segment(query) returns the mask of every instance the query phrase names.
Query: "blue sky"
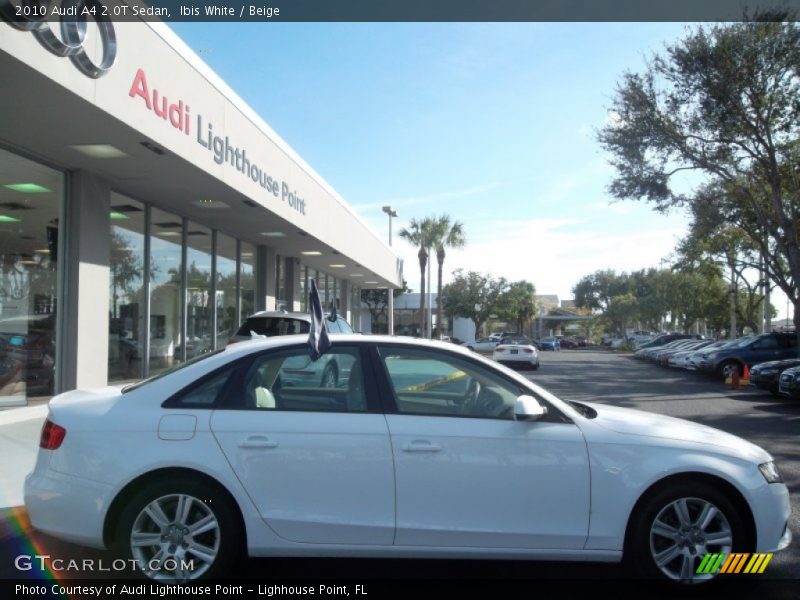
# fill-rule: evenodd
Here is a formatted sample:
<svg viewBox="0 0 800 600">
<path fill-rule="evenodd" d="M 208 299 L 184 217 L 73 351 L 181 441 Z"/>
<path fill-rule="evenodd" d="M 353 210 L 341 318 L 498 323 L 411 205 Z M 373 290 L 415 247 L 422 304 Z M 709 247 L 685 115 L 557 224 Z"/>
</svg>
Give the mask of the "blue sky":
<svg viewBox="0 0 800 600">
<path fill-rule="evenodd" d="M 646 57 L 682 35 L 686 26 L 678 23 L 366 24 L 271 24 L 171 23 L 173 29 L 383 236 L 389 228 L 380 207 L 389 203 L 399 211 L 395 233 L 412 218 L 446 213 L 465 224 L 468 247 L 449 253 L 445 264 L 446 278 L 456 267 L 534 282 L 539 293 L 568 298 L 577 279 L 602 267 L 624 271 L 655 266 L 671 252 L 687 224 L 684 214 L 660 215 L 643 202 L 612 202 L 605 189 L 614 174 L 593 133 L 606 122 L 616 83 L 625 70 L 642 70 Z M 405 274 L 411 288 L 420 286 L 416 251 L 395 238 L 395 245 L 405 260 Z"/>
</svg>

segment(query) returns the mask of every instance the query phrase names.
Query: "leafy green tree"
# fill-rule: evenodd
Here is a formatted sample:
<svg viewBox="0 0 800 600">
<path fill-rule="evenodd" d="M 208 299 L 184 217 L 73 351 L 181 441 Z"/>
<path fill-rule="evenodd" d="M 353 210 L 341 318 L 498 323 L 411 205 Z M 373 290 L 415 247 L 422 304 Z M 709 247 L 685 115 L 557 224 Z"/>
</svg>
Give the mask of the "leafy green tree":
<svg viewBox="0 0 800 600">
<path fill-rule="evenodd" d="M 385 288 L 381 289 L 361 289 L 360 298 L 367 306 L 371 316 L 372 328 L 373 333 L 377 333 L 380 329 L 385 334 L 388 330 L 388 321 L 382 323 L 381 320 L 388 315 L 388 289 Z M 393 289 L 393 297 L 396 298 L 408 292 L 407 282 L 403 280 L 402 288 Z"/>
<path fill-rule="evenodd" d="M 460 248 L 464 246 L 466 242 L 466 238 L 464 233 L 463 224 L 457 221 L 453 222 L 447 214 L 434 219 L 432 223 L 431 232 L 433 247 L 436 251 L 438 265 L 437 280 L 437 323 L 440 330 L 444 321 L 442 317 L 442 304 L 441 300 L 442 292 L 443 265 L 446 255 L 446 248 Z"/>
<path fill-rule="evenodd" d="M 413 245 L 418 247 L 418 257 L 420 269 L 420 306 L 419 315 L 420 331 L 425 332 L 426 287 L 425 276 L 425 271 L 429 257 L 429 249 L 433 246 L 434 240 L 434 219 L 429 217 L 421 220 L 411 219 L 408 227 L 401 230 L 399 235 Z"/>
<path fill-rule="evenodd" d="M 629 291 L 627 278 L 619 275 L 614 270 L 599 270 L 592 274 L 585 276 L 574 286 L 573 291 L 576 307 L 605 311 L 608 307 L 612 298 L 625 293 Z"/>
<path fill-rule="evenodd" d="M 476 331 L 480 331 L 483 325 L 497 310 L 501 296 L 508 288 L 508 282 L 503 278 L 497 278 L 472 271 L 465 273 L 460 269 L 453 272 L 454 278 L 452 282 L 444 286 L 442 294 L 442 304 L 447 314 L 471 319 L 476 327 Z"/>
<path fill-rule="evenodd" d="M 625 73 L 616 91 L 609 123 L 598 134 L 599 143 L 609 152 L 616 174 L 609 191 L 617 198 L 651 202 L 657 210 L 715 202 L 727 223 L 740 227 L 765 256 L 771 276 L 795 305 L 795 324 L 800 335 L 800 219 L 800 190 L 797 167 L 800 162 L 800 28 L 790 14 L 768 13 L 746 22 L 698 27 L 651 59 L 643 73 Z M 696 172 L 705 178 L 705 185 L 687 194 L 681 172 Z"/>
<path fill-rule="evenodd" d="M 498 306 L 495 312 L 504 320 L 515 323 L 516 327 L 516 331 L 522 333 L 525 325 L 530 323 L 536 313 L 535 290 L 535 286 L 530 282 L 524 280 L 510 283 L 507 288 L 498 299 Z"/>
<path fill-rule="evenodd" d="M 637 299 L 632 293 L 628 292 L 627 293 L 618 295 L 611 298 L 603 314 L 608 321 L 612 330 L 619 331 L 621 336 L 625 338 L 628 323 L 632 321 L 637 317 L 638 307 Z"/>
</svg>

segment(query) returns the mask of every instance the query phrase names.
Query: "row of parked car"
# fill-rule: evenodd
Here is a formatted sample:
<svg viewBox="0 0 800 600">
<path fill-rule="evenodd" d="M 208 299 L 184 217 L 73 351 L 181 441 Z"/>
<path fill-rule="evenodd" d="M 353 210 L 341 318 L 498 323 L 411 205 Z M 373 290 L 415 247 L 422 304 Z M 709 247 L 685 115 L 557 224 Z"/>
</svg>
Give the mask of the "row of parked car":
<svg viewBox="0 0 800 600">
<path fill-rule="evenodd" d="M 634 353 L 635 358 L 652 361 L 663 366 L 701 371 L 723 378 L 745 374 L 745 369 L 749 370 L 749 384 L 778 396 L 800 398 L 800 358 L 797 345 L 797 334 L 793 332 L 772 332 L 729 340 L 709 340 L 697 335 L 685 334 L 666 334 L 641 344 Z"/>
<path fill-rule="evenodd" d="M 540 351 L 558 351 L 563 348 L 570 349 L 587 346 L 587 338 L 572 336 L 548 336 L 533 340 L 530 340 L 530 344 Z M 514 333 L 505 332 L 497 334 L 493 334 L 489 337 L 481 338 L 471 342 L 463 342 L 461 345 L 478 352 L 493 352 L 495 348 L 501 341 L 505 337 L 524 337 Z"/>
</svg>

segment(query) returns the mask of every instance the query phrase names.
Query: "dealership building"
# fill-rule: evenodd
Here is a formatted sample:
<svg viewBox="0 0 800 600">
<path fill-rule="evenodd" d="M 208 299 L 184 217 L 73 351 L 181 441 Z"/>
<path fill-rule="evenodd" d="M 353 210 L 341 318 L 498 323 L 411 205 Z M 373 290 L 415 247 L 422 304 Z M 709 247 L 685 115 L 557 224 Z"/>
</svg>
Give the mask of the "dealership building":
<svg viewBox="0 0 800 600">
<path fill-rule="evenodd" d="M 258 310 L 306 310 L 309 280 L 316 279 L 324 305 L 335 304 L 357 329 L 361 288 L 398 287 L 402 279 L 402 262 L 381 237 L 368 227 L 342 198 L 164 24 L 154 23 L 49 24 L 0 22 L 0 276 L 0 406 L 18 405 L 70 389 L 102 386 L 152 375 L 204 352 L 224 346 L 246 316 Z"/>
</svg>

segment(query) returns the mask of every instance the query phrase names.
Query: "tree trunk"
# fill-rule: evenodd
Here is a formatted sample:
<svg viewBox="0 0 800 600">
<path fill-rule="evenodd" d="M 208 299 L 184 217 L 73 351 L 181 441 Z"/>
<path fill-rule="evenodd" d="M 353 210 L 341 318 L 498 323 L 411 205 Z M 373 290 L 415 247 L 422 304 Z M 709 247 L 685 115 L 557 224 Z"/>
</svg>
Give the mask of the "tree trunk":
<svg viewBox="0 0 800 600">
<path fill-rule="evenodd" d="M 443 246 L 437 249 L 438 272 L 437 275 L 437 307 L 436 312 L 437 328 L 440 335 L 441 336 L 443 332 L 442 325 L 443 322 L 442 317 L 442 297 L 441 299 L 442 291 L 443 268 L 443 264 L 445 257 L 445 250 Z"/>
<path fill-rule="evenodd" d="M 425 274 L 425 270 L 428 258 L 427 250 L 421 246 L 418 255 L 421 276 L 420 283 L 420 310 L 419 315 L 420 333 L 420 337 L 424 337 L 425 323 L 426 293 Z"/>
</svg>

